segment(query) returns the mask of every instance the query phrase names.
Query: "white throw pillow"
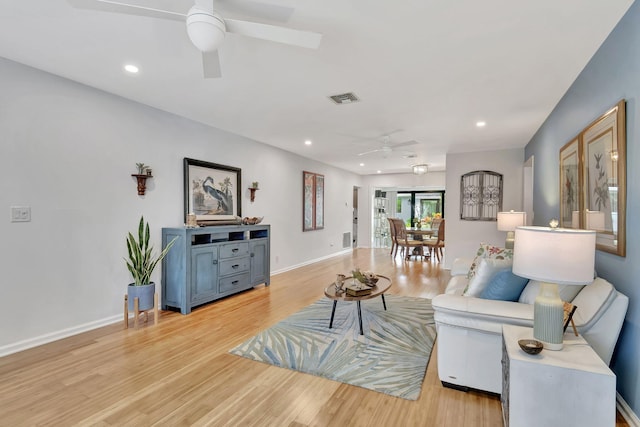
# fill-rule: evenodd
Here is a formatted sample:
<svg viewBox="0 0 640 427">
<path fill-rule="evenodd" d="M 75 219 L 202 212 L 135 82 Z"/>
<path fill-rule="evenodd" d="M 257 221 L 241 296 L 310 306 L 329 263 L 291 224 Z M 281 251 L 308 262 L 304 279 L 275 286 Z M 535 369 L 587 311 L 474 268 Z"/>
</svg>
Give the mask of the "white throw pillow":
<svg viewBox="0 0 640 427">
<path fill-rule="evenodd" d="M 468 285 L 464 292 L 464 296 L 478 297 L 494 276 L 500 271 L 512 268 L 512 259 L 504 259 L 480 258 L 476 271 L 474 275 L 469 281 Z"/>
<path fill-rule="evenodd" d="M 521 294 L 518 302 L 528 304 L 534 304 L 535 300 L 539 293 L 541 282 L 536 280 L 530 280 L 529 282 Z M 564 301 L 571 302 L 578 294 L 584 286 L 582 285 L 558 285 L 560 298 Z"/>
</svg>

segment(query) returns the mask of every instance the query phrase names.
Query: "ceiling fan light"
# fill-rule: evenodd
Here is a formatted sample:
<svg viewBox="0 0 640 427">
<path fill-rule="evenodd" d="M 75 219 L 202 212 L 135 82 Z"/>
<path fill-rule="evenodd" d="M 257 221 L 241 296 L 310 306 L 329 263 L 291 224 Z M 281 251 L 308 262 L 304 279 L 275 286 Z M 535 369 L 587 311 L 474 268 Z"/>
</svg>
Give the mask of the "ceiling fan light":
<svg viewBox="0 0 640 427">
<path fill-rule="evenodd" d="M 419 175 L 426 174 L 428 170 L 428 165 L 426 164 L 417 164 L 412 166 L 412 172 L 415 174 Z"/>
<path fill-rule="evenodd" d="M 188 36 L 197 49 L 203 52 L 211 52 L 217 50 L 221 45 L 226 33 L 226 28 L 223 19 L 216 15 L 202 10 L 195 6 L 190 9 L 186 20 Z"/>
</svg>

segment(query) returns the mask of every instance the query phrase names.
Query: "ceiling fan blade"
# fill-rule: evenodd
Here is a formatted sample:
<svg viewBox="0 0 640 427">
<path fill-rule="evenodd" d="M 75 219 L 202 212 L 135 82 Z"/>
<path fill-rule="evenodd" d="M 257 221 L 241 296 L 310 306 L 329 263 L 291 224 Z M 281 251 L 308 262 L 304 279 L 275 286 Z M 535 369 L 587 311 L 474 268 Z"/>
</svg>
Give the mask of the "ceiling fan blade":
<svg viewBox="0 0 640 427">
<path fill-rule="evenodd" d="M 385 151 L 384 149 L 375 149 L 377 150 L 373 150 L 357 154 L 359 156 L 361 156 L 371 154 L 378 152 Z"/>
<path fill-rule="evenodd" d="M 75 8 L 102 11 L 125 14 L 172 20 L 184 21 L 187 15 L 179 13 L 157 9 L 134 5 L 129 4 L 116 1 L 106 0 L 66 0 L 70 5 Z"/>
<path fill-rule="evenodd" d="M 306 31 L 296 30 L 278 26 L 246 21 L 230 19 L 225 19 L 226 28 L 228 32 L 250 37 L 297 46 L 314 49 L 318 48 L 322 38 L 322 34 Z"/>
<path fill-rule="evenodd" d="M 409 140 L 411 141 L 406 141 L 404 142 L 391 145 L 392 148 L 394 149 L 398 147 L 401 147 L 414 145 L 419 144 L 419 142 L 414 140 Z"/>
<path fill-rule="evenodd" d="M 211 52 L 203 52 L 202 57 L 203 61 L 204 78 L 221 78 L 221 71 L 219 58 L 218 51 L 213 51 Z"/>
<path fill-rule="evenodd" d="M 293 7 L 270 4 L 252 0 L 216 0 L 216 6 L 218 11 L 224 16 L 229 13 L 255 17 L 262 19 L 278 22 L 288 22 L 295 10 Z"/>
<path fill-rule="evenodd" d="M 197 7 L 206 11 L 213 12 L 214 10 L 214 0 L 195 0 L 195 4 Z"/>
</svg>

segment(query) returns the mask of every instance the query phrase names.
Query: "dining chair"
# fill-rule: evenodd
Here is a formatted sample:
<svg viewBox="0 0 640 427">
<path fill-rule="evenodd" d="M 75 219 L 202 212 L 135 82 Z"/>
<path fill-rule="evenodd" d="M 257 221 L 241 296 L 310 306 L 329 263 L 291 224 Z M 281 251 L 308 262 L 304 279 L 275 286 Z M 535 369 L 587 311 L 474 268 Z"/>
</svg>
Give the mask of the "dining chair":
<svg viewBox="0 0 640 427">
<path fill-rule="evenodd" d="M 397 251 L 397 247 L 401 247 L 402 249 L 401 253 L 405 259 L 409 259 L 413 255 L 424 257 L 423 246 L 424 242 L 421 240 L 410 239 L 405 225 L 403 219 L 394 219 L 394 223 L 396 227 L 397 242 L 396 253 Z"/>
<path fill-rule="evenodd" d="M 440 219 L 437 232 L 436 237 L 428 240 L 424 242 L 426 246 L 429 250 L 431 257 L 435 256 L 440 263 L 443 255 L 443 249 L 445 245 L 445 219 Z"/>
<path fill-rule="evenodd" d="M 390 255 L 393 255 L 395 250 L 397 249 L 397 238 L 396 227 L 394 223 L 394 218 L 387 218 L 389 223 L 390 232 L 391 240 L 391 248 Z"/>
</svg>

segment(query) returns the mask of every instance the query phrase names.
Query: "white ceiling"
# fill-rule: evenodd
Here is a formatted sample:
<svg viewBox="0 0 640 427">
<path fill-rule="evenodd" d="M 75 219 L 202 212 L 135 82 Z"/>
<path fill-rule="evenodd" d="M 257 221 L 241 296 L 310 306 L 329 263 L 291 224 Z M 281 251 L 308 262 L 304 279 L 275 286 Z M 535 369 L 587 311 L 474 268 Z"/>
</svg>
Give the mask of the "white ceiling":
<svg viewBox="0 0 640 427">
<path fill-rule="evenodd" d="M 428 163 L 431 170 L 444 170 L 446 153 L 524 147 L 633 1 L 629 0 L 401 0 L 275 0 L 267 2 L 296 9 L 284 24 L 279 16 L 243 11 L 249 0 L 218 0 L 217 5 L 224 17 L 251 20 L 322 33 L 323 39 L 317 51 L 229 34 L 220 50 L 222 79 L 202 79 L 201 55 L 189 41 L 183 22 L 75 9 L 64 0 L 0 0 L 0 56 L 139 102 L 360 174 L 408 172 L 412 163 Z M 186 13 L 194 0 L 119 0 Z M 412 140 L 421 142 L 385 156 L 381 153 L 362 156 L 356 154 L 381 147 L 384 134 L 390 134 L 391 144 Z M 362 101 L 346 105 L 335 105 L 327 96 L 353 91 Z M 138 65 L 142 71 L 134 77 L 121 71 L 125 62 Z M 483 129 L 474 125 L 479 119 L 488 122 Z M 413 160 L 402 157 L 407 152 L 415 153 Z M 314 142 L 310 147 L 303 144 L 307 138 Z"/>
</svg>

